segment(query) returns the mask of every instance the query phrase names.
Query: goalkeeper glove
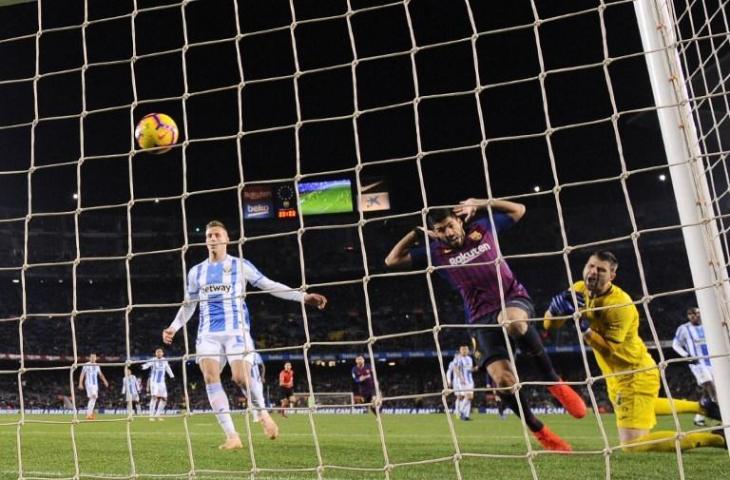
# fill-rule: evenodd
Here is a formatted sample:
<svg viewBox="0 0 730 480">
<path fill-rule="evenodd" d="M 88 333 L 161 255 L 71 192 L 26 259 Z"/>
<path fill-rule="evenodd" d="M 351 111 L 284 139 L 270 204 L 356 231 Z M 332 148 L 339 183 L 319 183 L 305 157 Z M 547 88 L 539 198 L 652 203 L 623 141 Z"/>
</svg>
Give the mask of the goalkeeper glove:
<svg viewBox="0 0 730 480">
<path fill-rule="evenodd" d="M 580 318 L 579 324 L 580 332 L 584 334 L 588 331 L 590 330 L 590 321 L 584 316 Z"/>
<path fill-rule="evenodd" d="M 566 290 L 559 293 L 553 297 L 547 310 L 554 316 L 569 315 L 575 313 L 575 306 L 574 306 L 570 290 Z M 582 293 L 576 293 L 577 304 L 579 308 L 585 308 L 585 303 L 584 298 Z"/>
</svg>

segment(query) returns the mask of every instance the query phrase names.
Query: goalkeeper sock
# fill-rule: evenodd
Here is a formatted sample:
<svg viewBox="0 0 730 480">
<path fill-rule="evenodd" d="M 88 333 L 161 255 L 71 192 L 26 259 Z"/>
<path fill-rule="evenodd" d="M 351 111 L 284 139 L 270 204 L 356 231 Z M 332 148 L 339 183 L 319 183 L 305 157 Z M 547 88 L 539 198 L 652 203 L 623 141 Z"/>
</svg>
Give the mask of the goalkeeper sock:
<svg viewBox="0 0 730 480">
<path fill-rule="evenodd" d="M 519 394 L 525 422 L 528 427 L 532 432 L 536 432 L 542 430 L 543 424 L 532 412 L 528 403 L 520 390 Z M 499 395 L 501 398 L 504 405 L 509 408 L 519 417 L 521 416 L 516 396 L 513 394 L 500 393 Z"/>
<path fill-rule="evenodd" d="M 628 443 L 628 445 L 648 441 L 666 439 L 665 441 L 643 445 L 629 446 L 626 451 L 633 452 L 672 452 L 676 451 L 675 440 L 677 433 L 672 431 L 655 431 L 640 437 Z M 708 447 L 725 448 L 725 440 L 722 436 L 705 432 L 693 432 L 685 435 L 680 441 L 680 448 L 682 451 L 695 448 Z"/>
<path fill-rule="evenodd" d="M 216 412 L 216 417 L 220 426 L 229 438 L 237 435 L 230 413 L 229 401 L 221 383 L 217 383 L 207 385 L 206 388 L 210 404 L 214 412 Z"/>
<path fill-rule="evenodd" d="M 556 382 L 560 382 L 560 378 L 555 371 L 552 363 L 546 352 L 539 335 L 537 331 L 532 325 L 528 325 L 526 332 L 522 335 L 516 338 L 517 343 L 523 352 L 528 356 L 533 358 L 536 365 L 542 374 L 544 380 Z"/>
<path fill-rule="evenodd" d="M 159 417 L 162 413 L 163 412 L 166 405 L 166 400 L 162 399 L 161 398 L 158 402 L 158 405 L 156 411 L 156 416 Z"/>
<path fill-rule="evenodd" d="M 702 413 L 702 410 L 698 402 L 679 399 L 673 399 L 672 402 L 677 413 Z M 672 410 L 669 398 L 659 397 L 655 401 L 655 405 L 654 409 L 656 415 L 672 415 Z"/>
<path fill-rule="evenodd" d="M 87 417 L 91 417 L 93 414 L 96 401 L 96 398 L 90 398 L 87 407 Z"/>
</svg>

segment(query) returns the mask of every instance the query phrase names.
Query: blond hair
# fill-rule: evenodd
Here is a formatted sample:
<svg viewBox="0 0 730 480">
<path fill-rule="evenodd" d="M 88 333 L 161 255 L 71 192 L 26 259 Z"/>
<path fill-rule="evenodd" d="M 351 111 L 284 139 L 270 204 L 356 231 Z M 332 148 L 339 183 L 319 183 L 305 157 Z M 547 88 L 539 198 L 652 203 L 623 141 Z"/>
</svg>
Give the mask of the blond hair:
<svg viewBox="0 0 730 480">
<path fill-rule="evenodd" d="M 225 226 L 221 221 L 217 220 L 210 220 L 206 225 L 206 230 L 207 230 L 214 227 L 218 227 L 223 228 L 227 233 L 227 229 Z"/>
</svg>

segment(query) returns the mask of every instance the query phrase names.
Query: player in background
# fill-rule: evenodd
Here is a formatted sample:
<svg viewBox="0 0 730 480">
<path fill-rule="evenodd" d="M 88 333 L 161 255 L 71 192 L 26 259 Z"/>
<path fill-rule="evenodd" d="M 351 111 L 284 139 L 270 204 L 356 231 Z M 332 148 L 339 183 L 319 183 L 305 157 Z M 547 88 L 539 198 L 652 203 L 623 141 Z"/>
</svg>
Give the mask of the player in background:
<svg viewBox="0 0 730 480">
<path fill-rule="evenodd" d="M 597 362 L 606 379 L 609 398 L 614 407 L 620 442 L 630 451 L 642 452 L 653 451 L 675 452 L 676 431 L 650 431 L 656 424 L 656 415 L 672 415 L 671 404 L 667 398 L 659 398 L 660 380 L 659 370 L 639 334 L 639 313 L 630 296 L 613 283 L 619 264 L 614 254 L 608 251 L 597 251 L 590 255 L 583 269 L 582 279 L 572 286 L 578 305 L 583 318 L 579 323 L 584 342 L 592 348 Z M 566 320 L 552 318 L 575 314 L 575 304 L 570 290 L 558 294 L 553 298 L 545 315 L 544 326 L 548 329 L 561 326 Z M 725 441 L 722 436 L 704 432 L 684 433 L 680 440 L 682 450 L 700 447 L 725 447 Z M 674 399 L 673 403 L 677 413 L 703 413 L 699 402 Z M 657 441 L 657 443 L 633 446 L 632 444 L 646 441 Z M 712 416 L 719 416 L 719 408 L 715 404 L 714 409 Z"/>
<path fill-rule="evenodd" d="M 446 373 L 446 377 L 447 387 L 454 391 L 455 399 L 453 414 L 456 416 L 460 415 L 461 409 L 461 397 L 459 393 L 458 393 L 461 389 L 461 385 L 458 383 L 459 379 L 455 372 L 458 353 L 450 362 Z"/>
<path fill-rule="evenodd" d="M 461 420 L 467 421 L 471 420 L 471 406 L 473 398 L 474 386 L 473 374 L 474 368 L 473 361 L 469 353 L 469 347 L 465 345 L 459 347 L 459 352 L 455 359 L 455 372 L 461 389 L 457 393 L 457 397 L 461 398 L 459 414 Z"/>
<path fill-rule="evenodd" d="M 682 357 L 696 357 L 688 365 L 694 376 L 698 385 L 703 391 L 703 396 L 709 398 L 714 402 L 718 402 L 711 369 L 711 364 L 703 326 L 699 309 L 694 306 L 687 309 L 686 313 L 688 321 L 677 328 L 672 345 L 673 350 Z M 699 413 L 694 416 L 694 424 L 698 426 L 705 426 L 705 417 Z"/>
<path fill-rule="evenodd" d="M 294 372 L 290 362 L 286 362 L 283 369 L 279 373 L 279 392 L 281 409 L 280 410 L 281 415 L 286 418 L 286 410 L 289 406 L 294 404 L 294 396 L 293 392 L 294 386 Z"/>
<path fill-rule="evenodd" d="M 95 406 L 98 396 L 98 380 L 101 379 L 107 389 L 109 385 L 107 380 L 96 363 L 97 358 L 95 353 L 90 353 L 89 360 L 83 367 L 79 379 L 78 386 L 79 390 L 85 390 L 88 400 L 86 418 L 88 420 L 94 420 L 96 417 L 94 413 Z"/>
<path fill-rule="evenodd" d="M 582 418 L 586 412 L 585 402 L 571 387 L 561 382 L 536 330 L 527 320 L 535 316 L 533 304 L 525 287 L 520 284 L 505 261 L 500 257 L 495 240 L 496 234 L 510 227 L 522 218 L 526 210 L 524 205 L 508 201 L 467 199 L 454 209 L 439 208 L 431 210 L 427 218 L 430 229 L 426 231 L 432 266 L 445 266 L 439 272 L 462 297 L 465 308 L 466 323 L 480 326 L 471 332 L 477 343 L 475 354 L 479 359 L 478 369 L 485 369 L 498 385 L 503 403 L 519 416 L 518 399 L 509 389 L 516 383 L 515 370 L 509 356 L 503 329 L 514 339 L 526 355 L 533 358 L 541 374 L 540 380 L 554 382 L 547 390 L 576 418 Z M 403 237 L 392 249 L 385 260 L 387 266 L 393 268 L 416 266 L 424 269 L 427 265 L 426 247 L 413 248 L 419 237 L 417 228 Z M 526 425 L 545 449 L 562 451 L 571 450 L 570 445 L 554 433 L 532 414 L 528 401 L 520 389 L 518 394 Z M 488 217 L 476 217 L 477 213 L 491 207 L 494 224 Z"/>
<path fill-rule="evenodd" d="M 143 370 L 151 369 L 148 380 L 148 390 L 150 394 L 149 416 L 151 422 L 155 420 L 161 421 L 165 420 L 161 416 L 167 402 L 166 374 L 172 379 L 174 375 L 170 367 L 168 362 L 164 357 L 164 352 L 162 348 L 155 349 L 155 358 L 142 365 Z"/>
<path fill-rule="evenodd" d="M 226 363 L 230 362 L 233 382 L 245 393 L 249 387 L 251 368 L 254 363 L 255 346 L 250 331 L 251 325 L 248 307 L 244 301 L 247 283 L 276 297 L 325 309 L 327 298 L 315 293 L 303 293 L 267 278 L 250 261 L 226 254 L 229 236 L 223 223 L 214 220 L 207 223 L 205 232 L 208 256 L 206 260 L 192 267 L 188 273 L 185 300 L 172 323 L 162 333 L 165 344 L 171 344 L 176 333 L 193 315 L 199 302 L 199 325 L 196 343 L 196 358 L 203 375 L 210 404 L 227 439 L 219 448 L 226 450 L 242 448 L 242 444 L 231 417 L 228 397 L 222 387 L 220 374 Z M 254 404 L 261 412 L 261 423 L 266 435 L 272 439 L 278 437 L 278 427 L 262 404 Z M 251 401 L 256 402 L 260 401 L 252 394 Z"/>
<path fill-rule="evenodd" d="M 360 397 L 362 397 L 364 403 L 371 403 L 375 390 L 374 380 L 371 367 L 370 365 L 365 364 L 364 356 L 360 355 L 355 358 L 355 365 L 352 369 L 351 374 L 353 380 L 358 384 Z M 374 405 L 371 404 L 369 408 L 374 413 L 376 413 L 376 409 Z"/>
<path fill-rule="evenodd" d="M 134 412 L 139 416 L 141 413 L 140 398 L 141 382 L 131 371 L 128 367 L 125 367 L 125 376 L 123 380 L 122 390 L 121 392 L 125 397 L 130 413 Z"/>
<path fill-rule="evenodd" d="M 360 389 L 359 384 L 351 374 L 351 385 L 352 399 L 353 405 L 356 405 L 364 403 L 364 399 L 360 395 Z"/>
</svg>

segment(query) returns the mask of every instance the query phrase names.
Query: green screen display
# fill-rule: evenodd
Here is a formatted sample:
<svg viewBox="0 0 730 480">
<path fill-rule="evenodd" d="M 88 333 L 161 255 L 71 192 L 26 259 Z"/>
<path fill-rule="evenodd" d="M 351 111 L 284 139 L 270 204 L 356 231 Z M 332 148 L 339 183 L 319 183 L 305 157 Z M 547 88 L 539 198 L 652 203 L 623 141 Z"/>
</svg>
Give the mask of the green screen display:
<svg viewBox="0 0 730 480">
<path fill-rule="evenodd" d="M 328 214 L 335 213 L 344 213 L 353 211 L 353 204 L 351 186 L 350 180 L 344 179 L 342 180 L 331 180 L 312 182 L 300 182 L 298 186 L 300 203 L 299 207 L 302 215 Z"/>
</svg>

